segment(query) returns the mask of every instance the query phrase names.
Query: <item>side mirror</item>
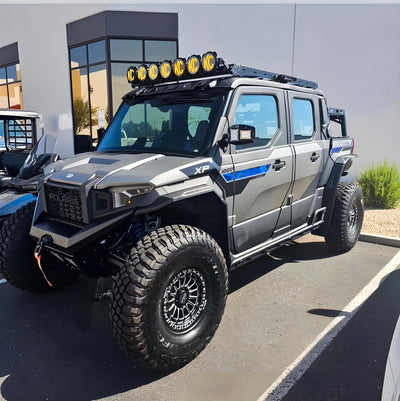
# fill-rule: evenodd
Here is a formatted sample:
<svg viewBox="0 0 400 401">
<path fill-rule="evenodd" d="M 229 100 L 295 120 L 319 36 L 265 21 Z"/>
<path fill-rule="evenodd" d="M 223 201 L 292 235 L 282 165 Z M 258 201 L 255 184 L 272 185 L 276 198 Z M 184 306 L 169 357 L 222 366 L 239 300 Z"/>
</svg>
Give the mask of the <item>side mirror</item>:
<svg viewBox="0 0 400 401">
<path fill-rule="evenodd" d="M 255 141 L 255 127 L 248 125 L 242 124 L 238 124 L 230 127 L 230 138 L 229 142 L 235 145 L 247 144 L 251 143 Z"/>
</svg>

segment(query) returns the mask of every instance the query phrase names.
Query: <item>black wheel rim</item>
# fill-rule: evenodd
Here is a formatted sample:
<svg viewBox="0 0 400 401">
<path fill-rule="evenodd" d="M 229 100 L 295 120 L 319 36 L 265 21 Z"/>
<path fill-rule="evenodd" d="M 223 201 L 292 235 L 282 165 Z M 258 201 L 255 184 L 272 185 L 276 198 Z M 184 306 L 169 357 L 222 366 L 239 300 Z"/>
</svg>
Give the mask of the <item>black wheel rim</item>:
<svg viewBox="0 0 400 401">
<path fill-rule="evenodd" d="M 351 235 L 355 234 L 357 230 L 359 213 L 357 205 L 354 201 L 350 206 L 350 207 L 347 219 L 347 223 L 348 233 Z"/>
<path fill-rule="evenodd" d="M 185 268 L 178 273 L 171 279 L 166 288 L 163 295 L 162 306 L 163 319 L 169 329 L 177 333 L 184 333 L 192 329 L 200 320 L 206 307 L 207 299 L 206 283 L 204 275 L 198 270 L 193 268 Z"/>
</svg>

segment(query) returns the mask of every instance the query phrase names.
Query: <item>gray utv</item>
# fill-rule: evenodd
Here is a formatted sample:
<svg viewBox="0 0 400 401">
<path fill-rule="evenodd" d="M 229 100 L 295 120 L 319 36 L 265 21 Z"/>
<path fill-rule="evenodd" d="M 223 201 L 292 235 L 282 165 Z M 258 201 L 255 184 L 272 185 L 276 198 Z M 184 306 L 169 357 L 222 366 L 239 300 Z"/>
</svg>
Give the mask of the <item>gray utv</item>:
<svg viewBox="0 0 400 401">
<path fill-rule="evenodd" d="M 329 109 L 324 96 L 314 82 L 237 65 L 228 65 L 212 51 L 204 55 L 146 66 L 130 67 L 127 76 L 134 90 L 127 94 L 96 152 L 83 154 L 49 165 L 41 182 L 37 201 L 20 209 L 4 223 L 0 248 L 0 264 L 3 275 L 15 287 L 34 292 L 42 292 L 71 284 L 80 272 L 95 278 L 112 276 L 114 283 L 111 292 L 111 321 L 116 340 L 127 355 L 148 370 L 166 372 L 180 368 L 198 355 L 211 339 L 222 317 L 228 290 L 229 272 L 245 262 L 310 232 L 325 237 L 328 248 L 335 253 L 349 251 L 358 240 L 363 218 L 363 195 L 357 184 L 344 179 L 353 160 L 353 139 L 347 136 L 345 114 L 342 109 Z M 331 131 L 333 123 L 340 127 L 341 137 L 333 137 Z"/>
</svg>

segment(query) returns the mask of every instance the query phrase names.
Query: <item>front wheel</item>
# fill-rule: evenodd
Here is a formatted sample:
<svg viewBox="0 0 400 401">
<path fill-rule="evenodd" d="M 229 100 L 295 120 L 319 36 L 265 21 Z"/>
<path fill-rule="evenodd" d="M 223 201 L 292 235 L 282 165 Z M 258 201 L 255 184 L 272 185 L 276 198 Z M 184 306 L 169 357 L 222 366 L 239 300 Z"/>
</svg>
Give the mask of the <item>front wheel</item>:
<svg viewBox="0 0 400 401">
<path fill-rule="evenodd" d="M 356 183 L 339 183 L 335 197 L 335 202 L 330 226 L 327 234 L 325 238 L 328 248 L 335 253 L 343 253 L 353 248 L 357 241 L 361 230 L 364 213 L 364 206 L 362 190 Z"/>
<path fill-rule="evenodd" d="M 214 239 L 201 230 L 190 226 L 174 225 L 159 229 L 149 234 L 133 248 L 128 260 L 118 274 L 114 283 L 111 307 L 111 318 L 113 331 L 118 343 L 126 354 L 148 370 L 162 372 L 173 371 L 183 366 L 198 355 L 211 339 L 219 324 L 224 310 L 228 288 L 228 276 L 226 264 L 222 251 Z"/>
</svg>

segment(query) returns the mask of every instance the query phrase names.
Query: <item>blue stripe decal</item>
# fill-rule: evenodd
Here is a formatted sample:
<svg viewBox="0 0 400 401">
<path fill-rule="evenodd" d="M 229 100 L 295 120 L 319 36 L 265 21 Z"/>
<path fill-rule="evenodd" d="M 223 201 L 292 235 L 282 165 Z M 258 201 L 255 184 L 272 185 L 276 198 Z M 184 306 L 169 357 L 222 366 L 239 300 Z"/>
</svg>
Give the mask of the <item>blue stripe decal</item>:
<svg viewBox="0 0 400 401">
<path fill-rule="evenodd" d="M 267 164 L 269 165 L 264 165 L 247 169 L 237 171 L 236 173 L 230 172 L 222 175 L 227 182 L 231 182 L 235 180 L 239 180 L 251 178 L 258 176 L 264 175 L 265 174 L 269 171 L 271 164 Z"/>
<path fill-rule="evenodd" d="M 332 148 L 331 153 L 331 154 L 338 153 L 342 151 L 343 147 L 334 147 L 336 148 Z"/>
<path fill-rule="evenodd" d="M 18 209 L 32 201 L 36 201 L 36 196 L 35 196 L 31 193 L 24 196 L 22 196 L 14 200 L 0 208 L 0 216 L 6 216 L 10 214 L 15 213 Z"/>
</svg>

